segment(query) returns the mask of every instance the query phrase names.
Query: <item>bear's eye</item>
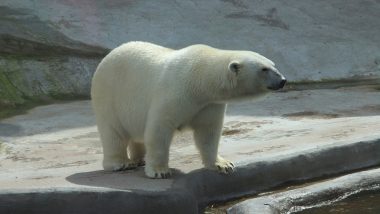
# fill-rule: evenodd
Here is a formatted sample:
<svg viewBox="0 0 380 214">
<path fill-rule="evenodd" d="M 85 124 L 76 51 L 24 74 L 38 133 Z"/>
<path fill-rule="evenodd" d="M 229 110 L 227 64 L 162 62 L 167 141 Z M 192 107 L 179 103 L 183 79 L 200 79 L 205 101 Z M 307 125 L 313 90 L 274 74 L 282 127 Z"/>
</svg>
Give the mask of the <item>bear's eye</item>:
<svg viewBox="0 0 380 214">
<path fill-rule="evenodd" d="M 268 72 L 270 70 L 267 68 L 262 68 L 263 73 L 264 72 Z"/>
<path fill-rule="evenodd" d="M 236 63 L 234 63 L 230 66 L 236 71 L 240 70 L 239 69 L 239 65 Z"/>
</svg>

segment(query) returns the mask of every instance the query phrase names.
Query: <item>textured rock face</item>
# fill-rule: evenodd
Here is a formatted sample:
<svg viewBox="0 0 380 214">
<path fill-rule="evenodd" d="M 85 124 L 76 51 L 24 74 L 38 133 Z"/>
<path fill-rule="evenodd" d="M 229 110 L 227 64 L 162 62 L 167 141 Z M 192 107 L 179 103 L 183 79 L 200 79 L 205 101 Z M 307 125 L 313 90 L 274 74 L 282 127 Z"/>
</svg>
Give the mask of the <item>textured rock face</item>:
<svg viewBox="0 0 380 214">
<path fill-rule="evenodd" d="M 380 13 L 380 2 L 376 0 L 297 1 L 293 0 L 285 1 L 211 0 L 173 1 L 95 0 L 91 1 L 55 0 L 26 1 L 20 0 L 1 0 L 0 5 L 0 99 L 3 103 L 13 103 L 15 96 L 24 100 L 24 96 L 56 93 L 65 94 L 88 94 L 90 77 L 100 60 L 109 50 L 124 42 L 135 40 L 148 41 L 177 49 L 198 42 L 225 49 L 247 49 L 259 52 L 275 61 L 279 69 L 292 81 L 333 79 L 380 76 Z"/>
<path fill-rule="evenodd" d="M 76 41 L 64 35 L 47 22 L 41 20 L 38 16 L 34 15 L 26 9 L 16 9 L 6 6 L 0 6 L 0 106 L 10 106 L 23 103 L 27 100 L 40 100 L 41 98 L 52 97 L 58 98 L 69 97 L 88 96 L 90 87 L 90 80 L 98 62 L 108 51 L 104 48 L 88 45 L 82 42 Z"/>
<path fill-rule="evenodd" d="M 26 100 L 34 99 L 37 100 L 49 97 L 57 98 L 82 97 L 88 97 L 90 89 L 90 79 L 98 63 L 98 59 L 75 57 L 72 56 L 25 58 L 18 56 L 0 58 L 0 89 L 0 106 L 5 105 L 22 104 Z"/>
</svg>

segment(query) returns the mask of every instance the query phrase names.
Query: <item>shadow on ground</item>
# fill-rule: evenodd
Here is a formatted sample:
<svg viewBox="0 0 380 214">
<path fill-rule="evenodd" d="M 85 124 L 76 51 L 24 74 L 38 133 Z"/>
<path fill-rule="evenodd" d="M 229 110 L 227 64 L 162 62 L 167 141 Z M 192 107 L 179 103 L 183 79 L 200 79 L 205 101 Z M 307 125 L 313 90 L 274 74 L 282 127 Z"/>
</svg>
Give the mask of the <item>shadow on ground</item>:
<svg viewBox="0 0 380 214">
<path fill-rule="evenodd" d="M 22 127 L 16 124 L 17 125 L 6 123 L 4 123 L 0 122 L 0 129 L 1 131 L 0 136 L 4 136 L 7 137 L 11 136 L 15 136 L 19 135 L 22 131 Z"/>
<path fill-rule="evenodd" d="M 175 169 L 171 169 L 173 173 L 171 179 L 151 179 L 146 177 L 144 173 L 144 169 L 145 168 L 141 167 L 136 169 L 118 172 L 110 172 L 102 170 L 92 171 L 88 172 L 76 173 L 67 177 L 66 176 L 66 180 L 74 184 L 86 186 L 97 187 L 109 188 L 121 190 L 135 190 L 142 191 L 140 190 L 155 191 L 163 191 L 171 188 L 174 181 L 182 178 L 185 174 L 179 170 Z"/>
</svg>

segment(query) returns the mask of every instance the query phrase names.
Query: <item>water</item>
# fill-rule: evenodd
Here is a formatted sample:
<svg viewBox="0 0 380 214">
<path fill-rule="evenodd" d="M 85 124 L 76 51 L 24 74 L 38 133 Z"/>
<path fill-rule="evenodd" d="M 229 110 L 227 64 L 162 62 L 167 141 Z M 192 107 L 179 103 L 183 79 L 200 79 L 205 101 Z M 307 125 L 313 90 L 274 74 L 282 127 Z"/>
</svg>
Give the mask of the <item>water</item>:
<svg viewBox="0 0 380 214">
<path fill-rule="evenodd" d="M 298 214 L 327 214 L 331 213 L 338 214 L 380 214 L 380 191 L 372 192 L 365 192 L 354 195 L 343 200 L 332 204 L 331 205 L 313 208 L 296 213 Z"/>
</svg>

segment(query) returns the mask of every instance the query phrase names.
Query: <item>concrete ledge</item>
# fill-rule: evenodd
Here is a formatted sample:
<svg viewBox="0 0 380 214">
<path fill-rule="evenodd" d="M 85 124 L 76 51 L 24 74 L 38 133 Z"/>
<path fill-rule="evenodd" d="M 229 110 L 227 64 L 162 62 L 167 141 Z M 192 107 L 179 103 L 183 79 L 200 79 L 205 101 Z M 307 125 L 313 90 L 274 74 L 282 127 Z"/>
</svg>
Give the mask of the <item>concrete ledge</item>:
<svg viewBox="0 0 380 214">
<path fill-rule="evenodd" d="M 3 190 L 0 194 L 0 213 L 123 213 L 152 213 L 156 212 L 165 213 L 194 213 L 201 212 L 208 203 L 229 200 L 244 195 L 262 192 L 289 182 L 305 180 L 347 172 L 380 164 L 380 139 L 363 141 L 340 145 L 336 145 L 269 158 L 258 162 L 243 162 L 238 165 L 236 172 L 229 176 L 225 176 L 206 170 L 196 170 L 186 174 L 176 172 L 172 186 L 166 190 L 153 191 L 123 190 L 96 187 L 80 188 L 61 188 L 33 190 Z M 76 181 L 68 176 L 67 180 L 74 182 Z M 82 180 L 81 186 L 87 182 Z"/>
<path fill-rule="evenodd" d="M 15 192 L 11 191 L 0 194 L 0 213 L 68 213 L 72 214 L 77 213 L 106 213 L 110 214 L 123 213 L 197 213 L 197 209 L 195 200 L 193 200 L 191 195 L 187 195 L 186 192 L 173 190 L 156 193 L 148 192 L 136 192 L 112 190 L 101 190 L 97 191 L 93 189 L 57 189 L 50 190 Z"/>
<path fill-rule="evenodd" d="M 209 203 L 216 201 L 223 201 L 249 194 L 262 192 L 289 182 L 300 181 L 304 181 L 321 177 L 334 175 L 372 166 L 380 164 L 380 139 L 375 140 L 363 141 L 341 146 L 332 146 L 328 148 L 315 149 L 307 152 L 299 152 L 287 155 L 272 158 L 263 161 L 243 164 L 238 167 L 236 173 L 229 176 L 219 176 L 212 172 L 194 172 L 187 174 L 184 178 L 185 185 L 180 185 L 192 191 L 198 202 L 198 205 L 202 208 Z"/>
</svg>

